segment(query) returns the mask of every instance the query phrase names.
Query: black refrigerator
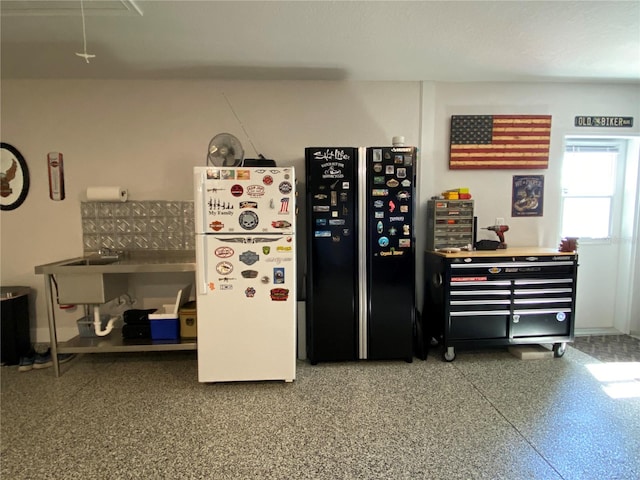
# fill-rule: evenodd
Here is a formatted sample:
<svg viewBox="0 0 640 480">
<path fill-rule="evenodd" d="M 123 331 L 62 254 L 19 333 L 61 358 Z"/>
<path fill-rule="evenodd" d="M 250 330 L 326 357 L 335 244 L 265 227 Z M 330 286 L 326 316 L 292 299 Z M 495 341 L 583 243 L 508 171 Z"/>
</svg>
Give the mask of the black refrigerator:
<svg viewBox="0 0 640 480">
<path fill-rule="evenodd" d="M 401 359 L 411 361 L 413 357 L 413 335 L 415 319 L 415 252 L 414 229 L 416 147 L 389 146 L 385 147 L 307 147 L 305 153 L 307 200 L 306 330 L 307 357 L 312 364 L 331 361 Z"/>
</svg>

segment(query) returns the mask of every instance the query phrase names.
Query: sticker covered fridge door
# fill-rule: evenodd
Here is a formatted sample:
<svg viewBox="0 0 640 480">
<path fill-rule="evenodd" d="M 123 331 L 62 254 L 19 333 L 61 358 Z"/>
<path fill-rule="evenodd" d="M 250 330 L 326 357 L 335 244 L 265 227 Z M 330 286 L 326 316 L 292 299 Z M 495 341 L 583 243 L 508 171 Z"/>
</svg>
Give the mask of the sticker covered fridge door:
<svg viewBox="0 0 640 480">
<path fill-rule="evenodd" d="M 258 380 L 280 380 L 291 381 L 295 379 L 296 343 L 295 333 L 296 311 L 296 263 L 295 238 L 291 235 L 198 235 L 196 239 L 197 273 L 198 331 L 198 374 L 200 382 Z"/>
</svg>

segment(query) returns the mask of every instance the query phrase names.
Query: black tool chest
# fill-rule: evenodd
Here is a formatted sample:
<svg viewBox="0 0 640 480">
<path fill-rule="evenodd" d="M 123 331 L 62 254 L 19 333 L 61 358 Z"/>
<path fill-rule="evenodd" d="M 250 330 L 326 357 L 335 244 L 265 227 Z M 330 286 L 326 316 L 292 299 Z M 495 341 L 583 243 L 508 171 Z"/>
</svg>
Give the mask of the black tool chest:
<svg viewBox="0 0 640 480">
<path fill-rule="evenodd" d="M 454 360 L 456 347 L 464 348 L 543 343 L 552 344 L 556 358 L 564 354 L 567 342 L 573 342 L 577 267 L 578 254 L 538 248 L 516 248 L 495 251 L 447 253 L 427 251 L 425 255 L 425 289 L 423 315 L 425 341 L 434 339 L 444 347 L 443 356 L 446 361 Z"/>
</svg>

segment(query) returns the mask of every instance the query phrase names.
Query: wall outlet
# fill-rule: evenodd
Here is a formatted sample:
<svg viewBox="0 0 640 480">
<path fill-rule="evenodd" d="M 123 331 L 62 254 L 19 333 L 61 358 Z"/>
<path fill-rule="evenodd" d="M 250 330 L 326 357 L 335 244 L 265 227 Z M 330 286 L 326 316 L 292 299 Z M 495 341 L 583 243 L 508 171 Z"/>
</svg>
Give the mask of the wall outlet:
<svg viewBox="0 0 640 480">
<path fill-rule="evenodd" d="M 502 217 L 496 217 L 495 221 L 495 225 L 504 225 L 505 223 L 505 219 Z"/>
</svg>

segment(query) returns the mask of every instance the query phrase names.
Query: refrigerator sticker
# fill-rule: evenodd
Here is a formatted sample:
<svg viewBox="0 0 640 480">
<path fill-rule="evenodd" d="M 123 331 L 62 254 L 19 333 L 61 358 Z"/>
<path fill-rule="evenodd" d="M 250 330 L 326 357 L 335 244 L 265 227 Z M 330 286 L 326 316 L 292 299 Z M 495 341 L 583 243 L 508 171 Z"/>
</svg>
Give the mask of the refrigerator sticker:
<svg viewBox="0 0 640 480">
<path fill-rule="evenodd" d="M 249 279 L 257 278 L 258 274 L 258 271 L 254 270 L 243 270 L 241 273 L 242 277 L 245 278 L 251 278 Z"/>
<path fill-rule="evenodd" d="M 385 173 L 388 175 L 392 175 L 395 173 L 395 169 L 394 165 L 387 165 L 385 168 Z"/>
<path fill-rule="evenodd" d="M 389 245 L 389 241 L 388 237 L 383 237 L 385 236 L 378 238 L 378 243 L 380 247 L 386 247 Z"/>
<path fill-rule="evenodd" d="M 399 181 L 394 178 L 392 178 L 386 182 L 386 185 L 391 188 L 395 188 L 399 186 Z M 398 176 L 400 176 L 399 174 Z"/>
<path fill-rule="evenodd" d="M 287 300 L 289 295 L 289 291 L 288 289 L 280 288 L 275 288 L 270 290 L 271 301 L 285 301 Z"/>
<path fill-rule="evenodd" d="M 329 220 L 329 225 L 334 226 L 338 226 L 345 225 L 345 220 L 343 219 L 333 219 Z"/>
<path fill-rule="evenodd" d="M 402 248 L 410 248 L 411 246 L 411 240 L 409 239 L 399 239 L 399 247 Z"/>
<path fill-rule="evenodd" d="M 382 164 L 378 163 L 377 163 L 373 165 L 373 169 L 375 173 L 379 173 L 382 172 L 383 168 Z"/>
<path fill-rule="evenodd" d="M 326 149 L 324 150 L 319 150 L 313 153 L 314 160 L 323 161 L 336 160 L 338 161 L 347 160 L 351 157 L 347 154 L 345 154 L 344 150 L 338 149 Z"/>
<path fill-rule="evenodd" d="M 339 212 L 337 211 L 333 211 L 332 210 L 331 215 L 333 218 L 337 218 L 339 216 Z"/>
<path fill-rule="evenodd" d="M 215 290 L 215 286 L 213 282 L 209 282 L 208 285 L 209 290 L 211 291 Z"/>
<path fill-rule="evenodd" d="M 239 223 L 242 228 L 246 230 L 252 230 L 256 228 L 259 222 L 258 216 L 255 212 L 251 211 L 245 211 L 240 213 L 239 218 Z"/>
<path fill-rule="evenodd" d="M 387 189 L 373 189 L 372 192 L 372 196 L 388 196 L 389 192 L 389 190 Z"/>
<path fill-rule="evenodd" d="M 374 203 L 374 207 L 377 208 L 382 208 L 384 206 L 384 202 L 381 200 L 375 200 Z"/>
<path fill-rule="evenodd" d="M 279 212 L 279 214 L 289 214 L 288 210 L 290 198 L 288 197 L 283 197 L 280 202 L 281 204 Z"/>
<path fill-rule="evenodd" d="M 407 172 L 406 168 L 399 168 L 396 170 L 396 174 L 398 178 L 406 178 Z"/>
<path fill-rule="evenodd" d="M 379 219 L 384 218 L 385 213 L 381 211 L 377 211 L 375 212 L 374 213 L 374 218 Z"/>
<path fill-rule="evenodd" d="M 233 266 L 230 262 L 226 261 L 222 261 L 224 262 L 219 262 L 216 266 L 216 270 L 219 274 L 223 275 L 227 275 L 230 274 L 233 270 Z"/>
<path fill-rule="evenodd" d="M 256 292 L 255 288 L 251 287 L 247 287 L 245 290 L 245 296 L 248 298 L 252 298 L 254 297 Z"/>
<path fill-rule="evenodd" d="M 347 181 L 342 183 L 342 189 L 345 190 L 349 190 L 350 186 L 350 182 Z"/>
<path fill-rule="evenodd" d="M 227 210 L 233 210 L 234 207 L 228 202 L 222 202 L 218 199 L 214 200 L 210 198 L 208 202 L 209 213 L 213 215 L 214 211 L 221 215 L 232 215 L 232 212 L 227 212 Z"/>
<path fill-rule="evenodd" d="M 403 190 L 403 191 L 398 192 L 397 197 L 400 200 L 406 200 L 410 198 L 411 196 L 410 192 L 406 191 Z"/>
<path fill-rule="evenodd" d="M 324 200 L 328 198 L 329 197 L 325 194 L 316 194 L 315 196 L 314 194 L 314 199 L 319 200 Z"/>
<path fill-rule="evenodd" d="M 217 169 L 207 169 L 206 174 L 207 179 L 212 179 L 217 180 L 221 178 L 220 175 L 220 171 Z"/>
<path fill-rule="evenodd" d="M 331 237 L 331 232 L 329 231 L 314 231 L 314 236 L 317 238 L 325 238 Z"/>
<path fill-rule="evenodd" d="M 325 163 L 320 166 L 324 169 L 322 176 L 323 179 L 339 179 L 344 178 L 344 174 L 342 170 L 344 167 L 344 163 L 332 162 L 328 162 L 330 163 Z"/>
<path fill-rule="evenodd" d="M 410 225 L 406 224 L 404 225 L 403 226 L 403 235 L 408 236 L 410 235 Z"/>
<path fill-rule="evenodd" d="M 330 196 L 331 196 L 330 205 L 333 206 L 337 206 L 337 191 L 331 191 Z"/>
<path fill-rule="evenodd" d="M 337 243 L 341 241 L 341 237 L 338 235 L 332 235 L 332 241 L 335 243 Z"/>
<path fill-rule="evenodd" d="M 315 223 L 316 223 L 317 226 L 326 226 L 327 224 L 327 219 L 321 218 L 323 219 L 316 219 Z"/>
<path fill-rule="evenodd" d="M 209 224 L 209 226 L 210 228 L 215 231 L 220 231 L 223 227 L 224 229 L 224 223 L 223 223 L 219 221 L 214 221 Z"/>
<path fill-rule="evenodd" d="M 406 219 L 405 218 L 404 216 L 391 216 L 390 218 L 389 216 L 389 221 L 392 222 L 402 222 Z"/>
<path fill-rule="evenodd" d="M 382 162 L 382 150 L 380 149 L 373 149 L 373 162 Z"/>
<path fill-rule="evenodd" d="M 273 283 L 276 284 L 284 284 L 285 282 L 285 275 L 284 268 L 280 267 L 277 267 L 273 269 Z"/>
<path fill-rule="evenodd" d="M 383 257 L 390 256 L 400 256 L 404 255 L 405 251 L 400 250 L 396 250 L 392 248 L 388 251 L 382 251 L 378 254 Z"/>
<path fill-rule="evenodd" d="M 279 252 L 288 252 L 292 251 L 293 246 L 277 246 L 276 249 Z"/>
<path fill-rule="evenodd" d="M 263 254 L 265 255 L 269 255 L 270 253 L 270 246 L 263 246 L 262 249 Z"/>
<path fill-rule="evenodd" d="M 285 229 L 290 228 L 292 224 L 290 222 L 282 220 L 277 220 L 279 221 L 272 221 L 271 224 L 273 228 L 280 229 Z"/>
<path fill-rule="evenodd" d="M 373 183 L 376 185 L 384 185 L 385 183 L 385 177 L 383 176 L 374 176 L 373 179 Z"/>
<path fill-rule="evenodd" d="M 394 200 L 390 200 L 389 203 L 389 212 L 392 213 L 395 211 L 396 207 L 395 203 L 392 201 Z"/>
<path fill-rule="evenodd" d="M 264 196 L 265 190 L 264 186 L 258 185 L 249 185 L 247 188 L 247 194 L 251 197 L 260 197 Z"/>
<path fill-rule="evenodd" d="M 395 236 L 397 233 L 397 229 L 395 227 L 391 227 L 388 231 L 389 235 L 391 236 Z"/>
<path fill-rule="evenodd" d="M 380 220 L 377 224 L 376 231 L 377 229 L 377 233 L 381 234 L 383 232 L 384 226 L 383 222 L 381 221 Z"/>
<path fill-rule="evenodd" d="M 293 188 L 291 183 L 287 181 L 284 181 L 280 183 L 279 188 L 280 193 L 284 195 L 288 194 L 292 192 Z"/>
<path fill-rule="evenodd" d="M 329 212 L 330 210 L 330 206 L 318 205 L 314 205 L 313 207 L 313 211 L 316 212 Z"/>
<path fill-rule="evenodd" d="M 340 195 L 340 202 L 344 203 L 348 201 L 348 196 L 346 192 L 341 192 Z"/>
<path fill-rule="evenodd" d="M 223 169 L 220 173 L 221 175 L 221 179 L 226 180 L 231 180 L 235 179 L 235 170 L 230 170 Z"/>
<path fill-rule="evenodd" d="M 262 276 L 260 280 L 262 284 L 269 284 L 270 280 L 268 276 L 264 275 L 265 276 Z"/>
<path fill-rule="evenodd" d="M 237 170 L 237 174 L 236 172 L 237 178 L 239 180 L 249 180 L 250 178 L 250 170 Z"/>
<path fill-rule="evenodd" d="M 406 179 L 401 182 L 402 187 L 403 187 L 407 188 L 411 186 L 411 181 L 407 179 Z"/>
<path fill-rule="evenodd" d="M 234 251 L 231 247 L 221 246 L 223 247 L 218 247 L 214 252 L 215 256 L 221 258 L 228 258 L 234 255 Z"/>
<path fill-rule="evenodd" d="M 408 213 L 409 209 L 408 205 L 401 205 L 400 208 L 400 212 L 403 213 Z"/>
<path fill-rule="evenodd" d="M 243 263 L 250 266 L 251 265 L 255 264 L 259 259 L 259 255 L 255 252 L 251 251 L 246 251 L 239 255 L 239 260 Z"/>
<path fill-rule="evenodd" d="M 273 184 L 273 177 L 269 175 L 265 175 L 263 178 L 263 184 L 269 186 Z"/>
<path fill-rule="evenodd" d="M 228 291 L 233 289 L 233 286 L 229 284 L 221 284 L 219 288 L 220 288 L 220 290 Z"/>
<path fill-rule="evenodd" d="M 238 184 L 235 184 L 231 187 L 230 191 L 233 196 L 237 197 L 241 196 L 244 192 L 244 190 L 242 186 Z"/>
<path fill-rule="evenodd" d="M 256 209 L 258 208 L 258 203 L 254 201 L 243 201 L 239 203 L 239 208 L 241 209 L 245 209 L 249 208 Z"/>
<path fill-rule="evenodd" d="M 343 236 L 350 236 L 351 232 L 350 229 L 346 228 L 342 230 Z"/>
<path fill-rule="evenodd" d="M 402 155 L 395 155 L 394 158 L 394 163 L 402 165 L 404 161 L 404 156 Z"/>
<path fill-rule="evenodd" d="M 404 165 L 407 166 L 412 166 L 413 162 L 412 161 L 412 155 L 405 155 L 404 158 Z"/>
</svg>

